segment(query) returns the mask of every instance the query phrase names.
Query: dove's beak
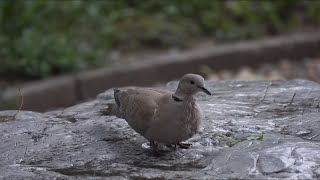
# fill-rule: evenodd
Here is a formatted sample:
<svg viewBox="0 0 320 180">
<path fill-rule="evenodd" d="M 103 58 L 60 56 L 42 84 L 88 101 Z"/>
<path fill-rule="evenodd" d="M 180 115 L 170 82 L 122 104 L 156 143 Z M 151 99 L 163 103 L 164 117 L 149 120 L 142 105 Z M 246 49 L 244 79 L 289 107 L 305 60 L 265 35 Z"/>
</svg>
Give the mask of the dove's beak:
<svg viewBox="0 0 320 180">
<path fill-rule="evenodd" d="M 197 86 L 197 87 L 207 94 L 210 95 L 211 95 L 210 91 L 203 87 L 199 86 Z"/>
</svg>

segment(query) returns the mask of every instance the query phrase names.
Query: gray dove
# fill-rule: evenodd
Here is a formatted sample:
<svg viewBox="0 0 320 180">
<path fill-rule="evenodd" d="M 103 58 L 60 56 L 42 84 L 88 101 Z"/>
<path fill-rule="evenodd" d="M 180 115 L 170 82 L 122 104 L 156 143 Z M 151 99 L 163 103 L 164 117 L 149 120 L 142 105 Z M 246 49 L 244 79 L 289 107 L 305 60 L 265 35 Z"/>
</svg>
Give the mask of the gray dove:
<svg viewBox="0 0 320 180">
<path fill-rule="evenodd" d="M 181 79 L 175 92 L 148 88 L 131 88 L 124 91 L 117 89 L 114 90 L 114 96 L 116 103 L 116 107 L 119 113 L 119 117 L 124 118 L 131 127 L 133 129 L 147 139 L 150 143 L 155 155 L 159 154 L 158 149 L 158 143 L 177 146 L 177 145 L 182 148 L 188 148 L 192 144 L 182 143 L 182 142 L 192 137 L 198 131 L 202 118 L 202 114 L 194 96 L 197 92 L 201 91 L 209 95 L 212 95 L 204 86 L 204 79 L 202 76 L 195 74 L 186 74 Z"/>
</svg>

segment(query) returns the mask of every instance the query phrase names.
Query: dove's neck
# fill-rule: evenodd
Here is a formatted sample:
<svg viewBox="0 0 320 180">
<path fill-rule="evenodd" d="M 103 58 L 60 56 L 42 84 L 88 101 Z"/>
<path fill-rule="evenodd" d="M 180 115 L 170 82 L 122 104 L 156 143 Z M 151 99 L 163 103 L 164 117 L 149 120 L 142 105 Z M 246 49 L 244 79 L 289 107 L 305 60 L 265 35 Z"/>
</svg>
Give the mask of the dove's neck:
<svg viewBox="0 0 320 180">
<path fill-rule="evenodd" d="M 187 94 L 183 92 L 182 93 L 180 89 L 179 91 L 179 87 L 173 95 L 175 97 L 183 101 L 194 101 L 194 99 L 193 94 Z"/>
</svg>

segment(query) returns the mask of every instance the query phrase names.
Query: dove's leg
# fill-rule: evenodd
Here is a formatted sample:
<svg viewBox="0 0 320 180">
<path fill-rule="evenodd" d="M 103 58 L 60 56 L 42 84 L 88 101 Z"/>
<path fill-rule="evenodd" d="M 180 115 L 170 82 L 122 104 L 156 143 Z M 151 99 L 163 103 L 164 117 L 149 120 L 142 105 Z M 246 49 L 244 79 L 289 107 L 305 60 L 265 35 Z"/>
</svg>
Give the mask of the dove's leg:
<svg viewBox="0 0 320 180">
<path fill-rule="evenodd" d="M 152 148 L 152 151 L 153 155 L 158 157 L 164 155 L 164 153 L 163 155 L 160 151 L 159 153 L 158 146 L 158 144 L 154 141 L 150 141 L 150 144 Z"/>
<path fill-rule="evenodd" d="M 183 149 L 187 149 L 191 147 L 189 146 L 193 145 L 189 143 L 184 143 L 181 142 L 177 143 L 178 146 Z"/>
<path fill-rule="evenodd" d="M 152 149 L 157 149 L 157 145 L 154 141 L 150 141 L 150 146 L 151 144 Z"/>
</svg>

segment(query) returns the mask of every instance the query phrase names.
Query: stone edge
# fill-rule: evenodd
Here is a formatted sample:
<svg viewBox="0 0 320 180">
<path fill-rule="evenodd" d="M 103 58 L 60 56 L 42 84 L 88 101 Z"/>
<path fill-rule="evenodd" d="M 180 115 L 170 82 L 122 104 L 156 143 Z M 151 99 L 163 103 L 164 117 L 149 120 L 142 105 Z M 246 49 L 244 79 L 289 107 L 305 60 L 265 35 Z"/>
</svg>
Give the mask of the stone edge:
<svg viewBox="0 0 320 180">
<path fill-rule="evenodd" d="M 300 59 L 306 57 L 312 57 L 320 55 L 320 33 L 303 33 L 286 36 L 282 36 L 266 39 L 241 42 L 225 45 L 214 46 L 199 50 L 192 50 L 179 54 L 156 57 L 152 60 L 142 61 L 127 66 L 123 68 L 117 67 L 108 67 L 80 73 L 73 75 L 61 76 L 54 78 L 27 84 L 20 87 L 14 87 L 7 89 L 4 93 L 4 99 L 9 102 L 16 104 L 18 94 L 17 89 L 20 88 L 24 98 L 24 104 L 23 109 L 37 111 L 43 111 L 59 107 L 66 107 L 74 104 L 77 102 L 93 98 L 99 93 L 109 88 L 134 85 L 141 86 L 146 86 L 161 82 L 165 82 L 180 77 L 186 73 L 195 73 L 202 74 L 203 67 L 208 67 L 214 70 L 236 68 L 242 65 L 253 66 L 266 62 L 275 62 L 285 58 L 292 59 Z"/>
</svg>

